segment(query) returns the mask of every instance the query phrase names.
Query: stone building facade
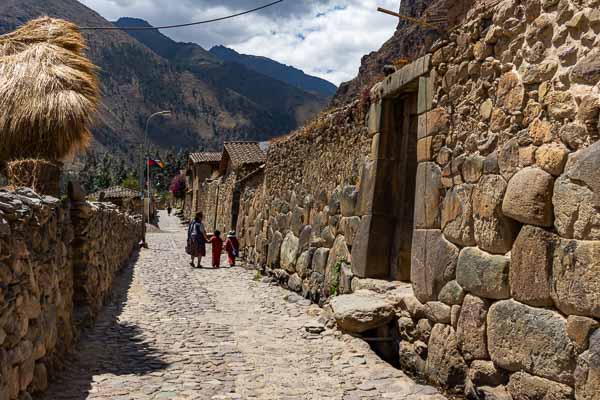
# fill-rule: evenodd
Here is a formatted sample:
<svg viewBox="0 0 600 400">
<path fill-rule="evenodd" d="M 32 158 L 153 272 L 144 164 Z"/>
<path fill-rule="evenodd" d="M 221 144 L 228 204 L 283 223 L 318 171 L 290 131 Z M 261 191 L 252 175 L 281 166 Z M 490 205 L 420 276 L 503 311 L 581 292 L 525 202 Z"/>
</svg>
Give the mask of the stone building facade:
<svg viewBox="0 0 600 400">
<path fill-rule="evenodd" d="M 600 39 L 600 3 L 596 0 L 504 0 L 475 11 L 427 54 L 374 86 L 368 99 L 321 117 L 316 123 L 273 144 L 268 154 L 263 185 L 242 196 L 241 236 L 247 257 L 290 287 L 317 302 L 338 293 L 382 299 L 394 309 L 401 367 L 425 376 L 430 382 L 481 399 L 600 399 L 600 185 Z M 401 284 L 387 286 L 375 280 L 409 281 L 412 289 L 397 291 Z M 378 306 L 357 314 L 380 314 L 380 303 L 370 301 Z M 360 107 L 365 102 L 369 108 L 365 119 Z"/>
<path fill-rule="evenodd" d="M 113 205 L 103 203 L 73 202 L 69 204 L 47 196 L 40 197 L 29 189 L 19 189 L 15 192 L 0 191 L 0 399 L 11 400 L 46 389 L 49 377 L 60 369 L 63 358 L 73 347 L 81 327 L 94 320 L 109 293 L 116 272 L 125 264 L 143 236 L 141 216 L 135 217 L 122 213 Z"/>
<path fill-rule="evenodd" d="M 199 153 L 190 153 L 186 173 L 188 180 L 188 188 L 191 190 L 189 204 L 189 209 L 187 210 L 187 214 L 192 215 L 196 212 L 201 210 L 201 198 L 200 194 L 202 185 L 206 180 L 213 179 L 219 176 L 220 165 L 222 154 L 218 152 L 203 152 Z"/>
<path fill-rule="evenodd" d="M 262 170 L 261 166 L 265 161 L 265 154 L 257 142 L 241 142 L 226 142 L 222 153 L 198 153 L 202 154 L 213 154 L 211 160 L 216 160 L 218 154 L 219 162 L 213 161 L 206 161 L 194 164 L 194 170 L 190 172 L 194 186 L 193 185 L 192 202 L 193 206 L 189 216 L 198 211 L 203 212 L 206 229 L 211 232 L 217 230 L 224 232 L 236 229 L 239 211 L 241 193 L 245 191 L 248 185 L 256 185 L 256 176 L 262 176 Z"/>
</svg>

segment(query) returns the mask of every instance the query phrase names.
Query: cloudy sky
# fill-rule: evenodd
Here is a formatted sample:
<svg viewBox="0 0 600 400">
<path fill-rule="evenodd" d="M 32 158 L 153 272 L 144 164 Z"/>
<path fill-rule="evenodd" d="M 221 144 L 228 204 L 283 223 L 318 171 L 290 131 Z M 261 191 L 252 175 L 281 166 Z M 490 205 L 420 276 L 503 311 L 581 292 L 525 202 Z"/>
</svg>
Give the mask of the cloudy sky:
<svg viewBox="0 0 600 400">
<path fill-rule="evenodd" d="M 394 18 L 377 12 L 377 5 L 394 10 L 399 8 L 400 0 L 287 0 L 282 3 L 256 13 L 225 21 L 200 26 L 161 31 L 177 41 L 195 42 L 208 49 L 215 45 L 222 44 L 243 53 L 265 56 L 301 69 L 310 74 L 325 78 L 337 85 L 356 76 L 362 55 L 378 49 L 393 33 L 397 22 Z M 111 21 L 123 16 L 142 18 L 156 26 L 191 22 L 219 17 L 250 9 L 270 2 L 272 0 L 79 0 Z"/>
</svg>

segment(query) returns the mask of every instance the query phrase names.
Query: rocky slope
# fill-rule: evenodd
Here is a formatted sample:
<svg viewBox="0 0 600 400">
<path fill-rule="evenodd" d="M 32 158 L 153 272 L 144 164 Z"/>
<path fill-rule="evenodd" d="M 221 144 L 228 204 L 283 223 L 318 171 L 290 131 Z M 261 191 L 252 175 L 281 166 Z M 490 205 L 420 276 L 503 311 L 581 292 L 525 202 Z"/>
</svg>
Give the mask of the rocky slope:
<svg viewBox="0 0 600 400">
<path fill-rule="evenodd" d="M 88 55 L 100 67 L 103 95 L 102 105 L 94 132 L 94 149 L 114 153 L 132 162 L 143 140 L 143 131 L 147 116 L 156 111 L 167 109 L 175 113 L 170 119 L 157 119 L 150 125 L 150 139 L 156 149 L 175 148 L 197 148 L 216 149 L 224 140 L 239 139 L 262 140 L 289 132 L 322 108 L 327 100 L 285 85 L 286 93 L 276 93 L 281 96 L 271 102 L 286 105 L 276 109 L 233 87 L 215 85 L 215 78 L 197 73 L 194 68 L 218 65 L 219 61 L 208 52 L 195 45 L 181 44 L 173 46 L 167 41 L 151 49 L 123 31 L 98 31 L 85 31 L 89 47 Z M 111 24 L 95 12 L 75 0 L 3 0 L 0 4 L 0 34 L 10 31 L 31 19 L 44 15 L 66 19 L 83 26 L 110 26 Z M 172 60 L 185 55 L 185 68 Z M 274 91 L 284 89 L 274 84 Z M 229 69 L 231 74 L 239 71 Z"/>
<path fill-rule="evenodd" d="M 400 20 L 394 34 L 379 50 L 364 56 L 356 78 L 341 85 L 332 101 L 334 105 L 344 104 L 354 99 L 383 77 L 383 69 L 386 64 L 393 64 L 395 60 L 404 59 L 413 60 L 424 54 L 435 40 L 442 36 L 436 30 L 428 29 Z M 421 18 L 425 15 L 437 16 L 442 15 L 447 16 L 449 22 L 443 26 L 454 26 L 474 4 L 484 0 L 402 0 L 399 13 L 408 16 Z M 394 23 L 394 17 L 390 16 L 390 24 Z"/>
</svg>

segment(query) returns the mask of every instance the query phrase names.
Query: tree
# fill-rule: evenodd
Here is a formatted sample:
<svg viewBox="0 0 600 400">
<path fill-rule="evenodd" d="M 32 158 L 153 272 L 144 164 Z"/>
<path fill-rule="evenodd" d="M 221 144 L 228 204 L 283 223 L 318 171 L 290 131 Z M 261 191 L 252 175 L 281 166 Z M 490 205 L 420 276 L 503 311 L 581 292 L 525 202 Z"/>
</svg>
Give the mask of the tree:
<svg viewBox="0 0 600 400">
<path fill-rule="evenodd" d="M 185 176 L 181 175 L 176 175 L 172 180 L 170 185 L 169 190 L 173 195 L 175 198 L 179 199 L 183 199 L 185 196 L 187 188 Z"/>
<path fill-rule="evenodd" d="M 136 174 L 131 174 L 121 181 L 120 185 L 126 188 L 128 188 L 136 191 L 140 191 L 141 190 L 138 178 L 134 175 Z"/>
</svg>

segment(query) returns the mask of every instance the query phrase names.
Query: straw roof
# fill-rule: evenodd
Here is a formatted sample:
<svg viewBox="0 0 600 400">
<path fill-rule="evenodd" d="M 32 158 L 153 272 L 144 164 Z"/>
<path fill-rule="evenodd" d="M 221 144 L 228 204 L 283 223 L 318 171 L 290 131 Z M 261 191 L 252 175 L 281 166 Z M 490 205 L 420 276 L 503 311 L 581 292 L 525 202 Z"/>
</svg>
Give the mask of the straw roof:
<svg viewBox="0 0 600 400">
<path fill-rule="evenodd" d="M 99 88 L 96 74 L 97 69 L 84 54 L 85 42 L 76 25 L 62 20 L 43 17 L 28 23 L 12 33 L 0 36 L 0 161 L 25 158 L 39 158 L 59 160 L 86 146 L 91 138 L 90 126 L 99 101 Z"/>
</svg>

